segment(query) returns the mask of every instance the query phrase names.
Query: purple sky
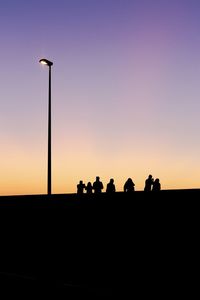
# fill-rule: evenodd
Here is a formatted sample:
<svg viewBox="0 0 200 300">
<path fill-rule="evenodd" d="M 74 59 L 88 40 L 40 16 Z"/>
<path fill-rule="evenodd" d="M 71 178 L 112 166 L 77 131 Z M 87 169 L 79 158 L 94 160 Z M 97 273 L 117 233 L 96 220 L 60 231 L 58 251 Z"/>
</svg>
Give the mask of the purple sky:
<svg viewBox="0 0 200 300">
<path fill-rule="evenodd" d="M 145 178 L 150 174 L 161 179 L 162 189 L 181 188 L 198 188 L 200 184 L 200 117 L 200 2 L 196 0 L 122 0 L 36 0 L 32 1 L 18 0 L 2 0 L 0 6 L 1 67 L 0 72 L 1 87 L 0 92 L 0 121 L 1 157 L 0 194 L 21 194 L 46 193 L 47 153 L 47 131 L 48 69 L 37 62 L 44 57 L 54 62 L 52 69 L 52 137 L 53 193 L 67 193 L 76 192 L 76 185 L 79 180 L 94 182 L 96 175 L 100 176 L 105 187 L 110 178 L 114 178 L 117 190 L 122 190 L 126 178 L 131 177 L 135 183 L 136 190 L 143 190 Z"/>
</svg>

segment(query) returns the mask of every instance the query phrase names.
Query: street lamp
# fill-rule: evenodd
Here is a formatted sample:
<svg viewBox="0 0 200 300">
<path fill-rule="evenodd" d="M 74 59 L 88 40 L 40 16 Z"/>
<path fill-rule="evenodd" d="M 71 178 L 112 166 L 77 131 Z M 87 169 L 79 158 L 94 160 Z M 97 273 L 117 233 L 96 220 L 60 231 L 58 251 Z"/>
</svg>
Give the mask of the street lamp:
<svg viewBox="0 0 200 300">
<path fill-rule="evenodd" d="M 39 62 L 44 65 L 47 65 L 49 68 L 49 82 L 48 99 L 48 162 L 47 179 L 47 193 L 50 194 L 51 194 L 51 67 L 53 64 L 54 63 L 48 60 L 43 58 L 44 59 L 40 59 Z"/>
</svg>

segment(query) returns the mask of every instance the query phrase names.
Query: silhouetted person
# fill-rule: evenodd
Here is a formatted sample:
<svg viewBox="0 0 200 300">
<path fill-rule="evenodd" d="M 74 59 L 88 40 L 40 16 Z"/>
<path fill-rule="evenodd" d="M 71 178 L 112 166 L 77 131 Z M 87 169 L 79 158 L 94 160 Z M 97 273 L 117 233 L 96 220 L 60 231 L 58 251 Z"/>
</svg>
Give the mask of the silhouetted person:
<svg viewBox="0 0 200 300">
<path fill-rule="evenodd" d="M 110 179 L 110 181 L 107 185 L 106 192 L 109 193 L 114 193 L 116 191 L 114 181 L 114 179 Z"/>
<path fill-rule="evenodd" d="M 152 191 L 160 191 L 161 190 L 161 186 L 160 182 L 158 178 L 157 177 L 153 183 Z"/>
<path fill-rule="evenodd" d="M 128 178 L 124 185 L 124 192 L 134 192 L 135 188 L 135 185 L 131 178 Z"/>
<path fill-rule="evenodd" d="M 96 180 L 93 184 L 93 189 L 95 194 L 101 193 L 101 192 L 103 188 L 103 184 L 100 180 L 100 177 L 98 176 L 97 175 Z"/>
<path fill-rule="evenodd" d="M 91 182 L 88 182 L 85 188 L 87 194 L 92 194 L 93 188 Z"/>
<path fill-rule="evenodd" d="M 78 185 L 77 183 L 77 194 L 83 194 L 85 186 L 85 185 L 81 179 Z"/>
<path fill-rule="evenodd" d="M 145 184 L 144 191 L 151 191 L 154 180 L 152 176 L 153 175 L 149 175 L 147 179 L 145 180 Z"/>
</svg>

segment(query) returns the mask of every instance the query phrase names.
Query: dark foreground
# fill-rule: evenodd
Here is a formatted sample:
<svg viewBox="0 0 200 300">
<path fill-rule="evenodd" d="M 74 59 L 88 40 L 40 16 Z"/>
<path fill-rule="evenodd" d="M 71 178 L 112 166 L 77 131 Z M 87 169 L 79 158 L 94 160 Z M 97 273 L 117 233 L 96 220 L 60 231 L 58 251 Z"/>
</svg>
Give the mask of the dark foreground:
<svg viewBox="0 0 200 300">
<path fill-rule="evenodd" d="M 177 298 L 181 296 L 190 297 L 199 295 L 199 226 L 200 190 L 183 190 L 179 191 L 162 191 L 158 193 L 152 193 L 136 192 L 131 195 L 121 193 L 117 193 L 112 197 L 105 194 L 95 197 L 71 195 L 53 195 L 49 197 L 44 195 L 30 196 L 0 197 L 0 223 L 1 227 L 0 264 L 0 293 L 6 292 L 8 296 L 17 296 L 29 299 L 31 295 L 45 297 L 54 295 L 55 299 L 79 299 L 83 297 L 90 299 L 110 299 L 120 295 L 122 300 L 131 296 L 141 299 L 148 297 L 160 299 L 165 298 Z"/>
</svg>

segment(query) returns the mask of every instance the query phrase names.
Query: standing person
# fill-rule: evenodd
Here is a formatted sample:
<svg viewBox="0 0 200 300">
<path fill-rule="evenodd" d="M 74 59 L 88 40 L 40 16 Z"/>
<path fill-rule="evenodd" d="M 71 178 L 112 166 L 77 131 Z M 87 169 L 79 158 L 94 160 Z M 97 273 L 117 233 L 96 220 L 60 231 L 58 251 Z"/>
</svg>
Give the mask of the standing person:
<svg viewBox="0 0 200 300">
<path fill-rule="evenodd" d="M 115 192 L 116 191 L 114 181 L 114 179 L 110 179 L 110 182 L 107 184 L 106 193 L 110 193 L 110 194 Z"/>
<path fill-rule="evenodd" d="M 85 188 L 87 194 L 92 194 L 93 187 L 92 186 L 91 182 L 88 182 Z"/>
<path fill-rule="evenodd" d="M 157 177 L 153 183 L 152 191 L 160 191 L 161 190 L 161 186 L 160 182 L 158 178 Z"/>
<path fill-rule="evenodd" d="M 154 180 L 152 176 L 153 175 L 149 175 L 147 179 L 145 180 L 145 184 L 144 191 L 148 191 L 146 192 L 151 191 Z"/>
<path fill-rule="evenodd" d="M 135 185 L 131 178 L 128 178 L 124 185 L 124 192 L 134 192 L 135 190 Z"/>
<path fill-rule="evenodd" d="M 83 194 L 84 192 L 85 185 L 81 179 L 78 185 L 77 183 L 77 194 Z"/>
<path fill-rule="evenodd" d="M 93 184 L 93 189 L 95 194 L 97 194 L 101 193 L 103 188 L 103 184 L 100 180 L 100 177 L 98 176 L 97 175 L 96 180 Z"/>
</svg>

